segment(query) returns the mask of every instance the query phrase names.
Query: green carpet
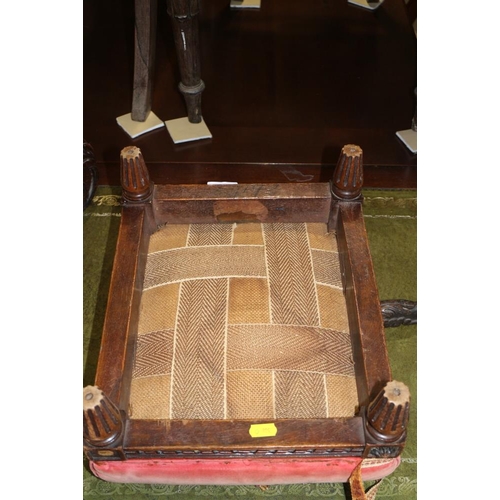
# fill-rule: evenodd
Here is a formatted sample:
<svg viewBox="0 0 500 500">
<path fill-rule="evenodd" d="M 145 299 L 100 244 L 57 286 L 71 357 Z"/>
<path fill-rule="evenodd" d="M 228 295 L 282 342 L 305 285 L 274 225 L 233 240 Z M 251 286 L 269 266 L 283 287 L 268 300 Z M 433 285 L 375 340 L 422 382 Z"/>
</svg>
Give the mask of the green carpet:
<svg viewBox="0 0 500 500">
<path fill-rule="evenodd" d="M 416 270 L 417 191 L 364 190 L 364 211 L 369 240 L 381 299 L 404 298 L 417 301 Z M 110 278 L 120 218 L 120 188 L 100 186 L 91 205 L 83 214 L 84 244 L 83 252 L 84 300 L 83 331 L 84 385 L 93 384 L 95 375 Z M 106 483 L 91 474 L 85 457 L 83 463 L 83 496 L 85 500 L 127 498 L 141 500 L 171 497 L 187 499 L 194 498 L 224 498 L 255 499 L 266 498 L 296 500 L 312 497 L 317 498 L 345 499 L 343 484 L 331 483 L 269 486 L 266 490 L 255 486 L 185 486 Z M 402 463 L 394 473 L 384 479 L 379 488 L 377 499 L 417 499 L 417 376 L 416 359 L 417 353 L 416 325 L 387 329 L 386 333 L 388 350 L 394 379 L 403 381 L 409 386 L 412 398 L 408 440 L 402 456 Z"/>
</svg>

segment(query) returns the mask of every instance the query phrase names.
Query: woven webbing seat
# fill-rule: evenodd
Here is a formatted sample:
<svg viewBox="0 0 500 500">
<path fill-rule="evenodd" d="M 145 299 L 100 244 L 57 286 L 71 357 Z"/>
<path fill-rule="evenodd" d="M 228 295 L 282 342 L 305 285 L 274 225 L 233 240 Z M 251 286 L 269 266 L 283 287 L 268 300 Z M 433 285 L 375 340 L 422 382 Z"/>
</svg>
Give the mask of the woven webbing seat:
<svg viewBox="0 0 500 500">
<path fill-rule="evenodd" d="M 133 419 L 259 419 L 353 417 L 358 405 L 353 359 L 335 235 L 327 232 L 325 223 L 278 223 L 272 224 L 217 224 L 168 225 L 151 236 L 145 272 L 131 390 L 129 416 Z"/>
<path fill-rule="evenodd" d="M 95 385 L 84 389 L 84 446 L 94 474 L 108 481 L 183 484 L 264 484 L 350 481 L 353 498 L 364 498 L 361 479 L 380 479 L 397 468 L 405 441 L 409 409 L 409 392 L 404 384 L 392 380 L 385 346 L 383 322 L 361 210 L 362 152 L 358 146 L 344 146 L 332 183 L 219 186 L 153 186 L 138 147 L 122 150 L 122 182 L 124 203 Z"/>
</svg>

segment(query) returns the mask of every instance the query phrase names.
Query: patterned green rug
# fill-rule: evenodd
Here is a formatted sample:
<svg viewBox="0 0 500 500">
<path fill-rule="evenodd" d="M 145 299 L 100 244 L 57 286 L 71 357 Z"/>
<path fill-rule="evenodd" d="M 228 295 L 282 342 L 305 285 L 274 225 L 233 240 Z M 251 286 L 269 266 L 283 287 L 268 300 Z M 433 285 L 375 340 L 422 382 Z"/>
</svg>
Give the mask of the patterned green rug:
<svg viewBox="0 0 500 500">
<path fill-rule="evenodd" d="M 417 301 L 416 271 L 417 191 L 365 190 L 364 215 L 381 299 L 404 298 Z M 83 214 L 84 244 L 83 255 L 84 299 L 83 310 L 84 326 L 83 347 L 84 367 L 83 386 L 93 384 L 95 374 L 113 259 L 120 220 L 120 188 L 100 186 L 91 205 Z M 264 487 L 252 486 L 188 486 L 121 484 L 104 482 L 91 474 L 85 457 L 83 463 L 83 496 L 84 500 L 125 498 L 141 500 L 172 497 L 186 499 L 196 498 L 279 499 L 296 500 L 308 498 L 346 499 L 343 485 L 334 483 L 286 485 Z M 417 442 L 416 438 L 417 418 L 417 353 L 416 325 L 387 329 L 386 333 L 393 378 L 404 382 L 409 386 L 412 396 L 412 402 L 408 441 L 402 456 L 402 463 L 395 472 L 383 480 L 378 491 L 377 499 L 402 499 L 409 500 L 417 498 Z"/>
</svg>

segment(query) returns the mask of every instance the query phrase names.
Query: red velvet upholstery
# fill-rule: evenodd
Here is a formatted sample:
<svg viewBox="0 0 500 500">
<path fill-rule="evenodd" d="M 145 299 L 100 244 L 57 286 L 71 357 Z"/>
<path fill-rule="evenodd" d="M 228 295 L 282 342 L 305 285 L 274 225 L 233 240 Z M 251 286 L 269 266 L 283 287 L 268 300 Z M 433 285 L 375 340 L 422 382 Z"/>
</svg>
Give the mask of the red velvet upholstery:
<svg viewBox="0 0 500 500">
<path fill-rule="evenodd" d="M 352 472 L 359 463 L 360 458 L 309 458 L 305 460 L 291 458 L 275 459 L 215 459 L 211 458 L 199 459 L 150 459 L 146 460 L 134 459 L 123 461 L 108 461 L 90 462 L 91 469 L 96 476 L 106 481 L 122 483 L 142 483 L 190 485 L 188 484 L 221 485 L 254 484 L 258 485 L 334 482 L 347 482 Z M 400 463 L 400 457 L 392 459 L 365 459 L 362 469 L 363 480 L 375 480 L 383 478 L 394 471 Z"/>
</svg>

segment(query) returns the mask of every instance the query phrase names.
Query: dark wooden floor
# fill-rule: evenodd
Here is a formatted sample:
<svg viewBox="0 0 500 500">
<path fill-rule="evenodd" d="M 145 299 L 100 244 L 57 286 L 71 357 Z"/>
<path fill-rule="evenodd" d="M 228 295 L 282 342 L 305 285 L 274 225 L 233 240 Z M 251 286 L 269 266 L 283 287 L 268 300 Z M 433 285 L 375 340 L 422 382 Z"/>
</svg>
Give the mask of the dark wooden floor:
<svg viewBox="0 0 500 500">
<path fill-rule="evenodd" d="M 234 11 L 229 8 L 229 0 L 201 0 L 200 31 L 202 58 L 202 77 L 206 84 L 202 102 L 203 115 L 214 139 L 174 145 L 165 127 L 132 141 L 116 123 L 116 117 L 130 112 L 132 95 L 133 47 L 133 0 L 84 0 L 84 138 L 93 145 L 99 166 L 100 184 L 119 184 L 118 158 L 121 148 L 133 144 L 141 148 L 155 182 L 194 183 L 219 180 L 243 182 L 287 182 L 324 181 L 330 177 L 341 148 L 345 143 L 356 143 L 364 149 L 365 185 L 372 187 L 415 188 L 417 178 L 417 157 L 409 152 L 396 136 L 395 131 L 409 128 L 414 109 L 413 89 L 416 85 L 416 40 L 406 14 L 404 0 L 387 0 L 375 13 L 349 5 L 346 0 L 263 0 L 260 11 Z M 159 0 L 159 18 L 153 111 L 164 121 L 186 115 L 183 99 L 177 88 L 179 77 L 165 0 Z"/>
</svg>

